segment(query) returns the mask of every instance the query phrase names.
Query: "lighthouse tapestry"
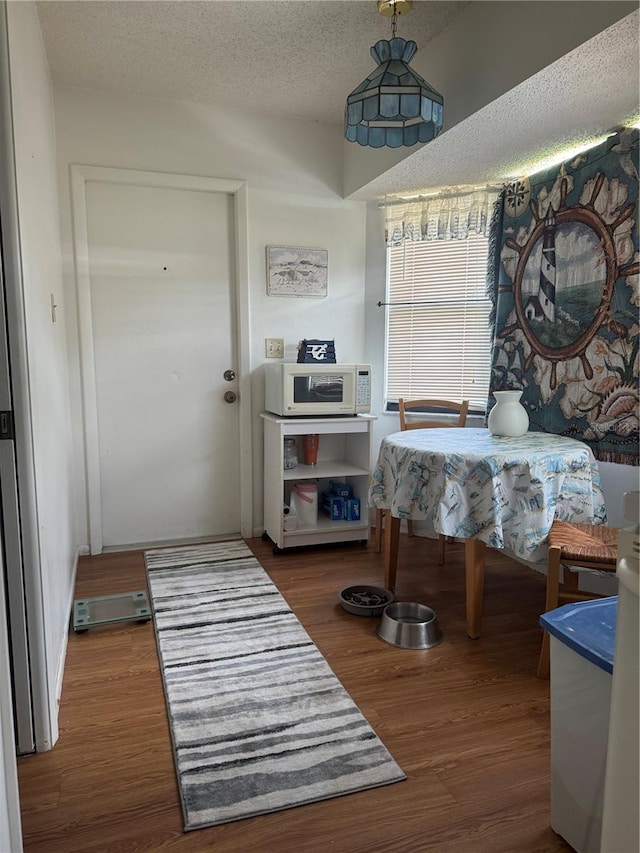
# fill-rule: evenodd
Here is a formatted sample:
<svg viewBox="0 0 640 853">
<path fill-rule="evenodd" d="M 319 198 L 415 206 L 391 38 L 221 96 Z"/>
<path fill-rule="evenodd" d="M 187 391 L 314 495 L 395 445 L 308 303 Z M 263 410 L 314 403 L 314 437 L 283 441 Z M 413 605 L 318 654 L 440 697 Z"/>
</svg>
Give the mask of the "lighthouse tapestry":
<svg viewBox="0 0 640 853">
<path fill-rule="evenodd" d="M 578 438 L 590 445 L 597 459 L 635 465 L 639 464 L 639 340 L 640 272 L 638 234 L 638 129 L 620 131 L 596 147 L 556 167 L 506 186 L 502 193 L 503 213 L 495 220 L 494 341 L 490 390 L 523 389 L 522 400 L 530 419 L 530 429 Z"/>
</svg>

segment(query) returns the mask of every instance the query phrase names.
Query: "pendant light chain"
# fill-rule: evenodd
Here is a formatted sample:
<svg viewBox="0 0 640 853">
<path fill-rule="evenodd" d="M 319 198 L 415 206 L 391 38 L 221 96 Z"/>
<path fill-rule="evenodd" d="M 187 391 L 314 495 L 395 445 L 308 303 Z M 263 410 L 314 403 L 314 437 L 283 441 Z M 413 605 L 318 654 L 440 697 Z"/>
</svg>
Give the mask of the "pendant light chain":
<svg viewBox="0 0 640 853">
<path fill-rule="evenodd" d="M 393 2 L 392 28 L 392 38 L 396 38 L 397 28 L 397 3 Z"/>
</svg>

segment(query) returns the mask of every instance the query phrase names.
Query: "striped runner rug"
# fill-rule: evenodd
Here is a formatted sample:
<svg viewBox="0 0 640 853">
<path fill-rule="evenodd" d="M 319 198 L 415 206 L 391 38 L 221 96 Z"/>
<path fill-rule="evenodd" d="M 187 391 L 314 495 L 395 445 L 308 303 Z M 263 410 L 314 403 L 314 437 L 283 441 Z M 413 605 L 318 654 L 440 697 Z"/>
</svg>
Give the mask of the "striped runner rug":
<svg viewBox="0 0 640 853">
<path fill-rule="evenodd" d="M 393 783 L 406 778 L 331 669 L 256 558 L 241 539 L 204 545 L 158 549 L 144 553 L 183 812 L 185 830 L 197 829 Z"/>
</svg>

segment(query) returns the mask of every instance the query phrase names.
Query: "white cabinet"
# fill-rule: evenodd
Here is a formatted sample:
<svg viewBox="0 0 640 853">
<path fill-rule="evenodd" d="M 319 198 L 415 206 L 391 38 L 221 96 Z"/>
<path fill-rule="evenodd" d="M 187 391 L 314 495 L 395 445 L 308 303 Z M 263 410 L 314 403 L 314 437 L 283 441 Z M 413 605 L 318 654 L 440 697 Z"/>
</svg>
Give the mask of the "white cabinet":
<svg viewBox="0 0 640 853">
<path fill-rule="evenodd" d="M 369 526 L 367 500 L 370 478 L 372 416 L 318 418 L 285 418 L 263 412 L 264 428 L 264 516 L 265 534 L 274 542 L 274 550 L 306 545 L 357 540 L 367 542 L 369 535 Z M 310 482 L 317 485 L 319 496 L 322 491 L 328 491 L 330 479 L 336 479 L 351 485 L 354 497 L 360 498 L 360 521 L 332 521 L 319 511 L 317 523 L 310 525 L 298 524 L 294 530 L 283 530 L 283 508 L 290 503 L 291 489 L 295 483 Z M 319 434 L 318 462 L 315 466 L 302 465 L 302 436 L 306 434 Z M 298 446 L 298 465 L 291 469 L 284 469 L 284 437 L 296 437 Z"/>
</svg>

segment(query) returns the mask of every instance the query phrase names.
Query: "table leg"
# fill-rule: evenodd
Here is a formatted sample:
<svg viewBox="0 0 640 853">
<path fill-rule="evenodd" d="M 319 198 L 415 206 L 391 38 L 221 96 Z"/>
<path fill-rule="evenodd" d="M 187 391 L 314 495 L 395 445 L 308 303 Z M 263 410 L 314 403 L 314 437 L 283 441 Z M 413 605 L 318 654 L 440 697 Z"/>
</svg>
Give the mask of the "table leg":
<svg viewBox="0 0 640 853">
<path fill-rule="evenodd" d="M 478 638 L 480 634 L 482 617 L 482 602 L 483 596 L 486 546 L 483 541 L 476 539 L 466 539 L 465 545 L 466 608 L 467 624 L 467 632 L 470 638 Z"/>
<path fill-rule="evenodd" d="M 398 555 L 400 524 L 400 518 L 392 517 L 390 510 L 384 510 L 384 535 L 385 557 L 385 587 L 391 591 L 395 591 Z"/>
<path fill-rule="evenodd" d="M 375 509 L 375 547 L 376 553 L 381 553 L 382 549 L 383 537 L 384 515 L 384 510 L 380 509 Z"/>
</svg>

